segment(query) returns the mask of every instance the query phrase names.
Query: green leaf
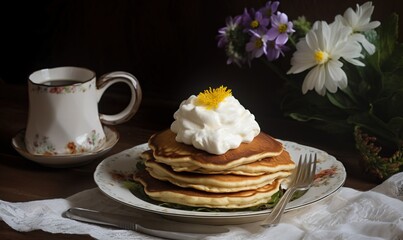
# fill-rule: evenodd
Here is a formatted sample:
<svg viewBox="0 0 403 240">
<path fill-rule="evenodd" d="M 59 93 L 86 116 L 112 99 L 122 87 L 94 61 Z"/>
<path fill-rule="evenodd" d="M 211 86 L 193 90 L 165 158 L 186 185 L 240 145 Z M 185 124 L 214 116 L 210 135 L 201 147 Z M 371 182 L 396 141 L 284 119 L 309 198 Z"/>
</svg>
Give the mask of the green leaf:
<svg viewBox="0 0 403 240">
<path fill-rule="evenodd" d="M 327 98 L 319 95 L 315 92 L 311 91 L 304 95 L 299 92 L 298 93 L 294 92 L 289 93 L 283 101 L 281 107 L 285 115 L 299 121 L 307 122 L 311 123 L 313 127 L 323 130 L 330 133 L 343 134 L 347 133 L 351 135 L 352 127 L 346 120 L 349 114 L 342 109 L 338 108 L 327 100 Z"/>
<path fill-rule="evenodd" d="M 346 73 L 348 78 L 348 88 L 342 91 L 349 96 L 350 100 L 353 101 L 357 108 L 366 109 L 369 103 L 376 99 L 382 91 L 382 86 L 383 86 L 381 73 L 371 64 L 369 59 L 368 58 L 362 59 L 362 61 L 365 65 L 364 67 L 356 66 L 344 61 L 343 62 L 343 69 Z"/>
<path fill-rule="evenodd" d="M 394 52 L 398 37 L 398 15 L 394 13 L 389 16 L 385 21 L 383 21 L 381 25 L 378 29 L 379 39 L 379 44 L 380 45 L 376 46 L 380 55 L 379 54 L 379 59 L 381 63 L 388 60 L 393 53 Z"/>
<path fill-rule="evenodd" d="M 373 102 L 381 93 L 383 88 L 382 77 L 381 73 L 371 66 L 367 64 L 365 67 L 357 67 L 357 69 L 360 75 L 360 78 L 351 80 L 351 81 L 358 82 L 358 95 L 365 99 L 365 100 L 369 102 Z"/>
<path fill-rule="evenodd" d="M 345 110 L 349 112 L 359 111 L 362 107 L 363 108 L 365 109 L 367 105 L 362 104 L 354 95 L 353 91 L 348 87 L 344 88 L 346 89 L 339 90 L 335 93 L 326 92 L 326 96 L 327 98 L 330 102 L 331 103 L 338 108 Z"/>
<path fill-rule="evenodd" d="M 369 42 L 371 42 L 376 48 L 376 49 L 375 53 L 371 55 L 369 54 L 365 51 L 363 51 L 364 58 L 360 60 L 367 66 L 364 67 L 371 67 L 377 71 L 377 72 L 381 72 L 380 55 L 381 51 L 380 50 L 380 38 L 379 34 L 376 30 L 371 30 L 363 33 Z M 380 28 L 378 28 L 378 32 L 379 31 Z"/>
<path fill-rule="evenodd" d="M 369 65 L 378 72 L 389 72 L 401 66 L 403 60 L 402 50 L 402 46 L 397 42 L 398 38 L 398 20 L 399 16 L 396 14 L 391 14 L 386 20 L 382 22 L 381 26 L 376 29 L 376 31 L 373 30 L 365 32 L 364 34 L 368 41 L 374 44 L 376 48 L 376 51 L 373 55 L 365 54 L 365 58 L 363 60 L 366 65 L 366 69 Z"/>
<path fill-rule="evenodd" d="M 324 131 L 332 134 L 341 135 L 350 135 L 353 129 L 351 125 L 346 121 L 346 118 L 342 119 L 336 118 L 329 118 L 325 115 L 319 115 L 321 114 L 313 115 L 308 115 L 310 116 L 300 113 L 294 112 L 289 114 L 289 117 L 293 118 L 294 120 L 301 121 L 309 122 L 313 127 Z"/>
<path fill-rule="evenodd" d="M 381 67 L 383 72 L 393 72 L 399 69 L 403 68 L 403 45 L 399 43 L 400 44 L 396 44 L 395 48 L 391 55 L 386 59 L 382 62 L 382 66 Z"/>
<path fill-rule="evenodd" d="M 327 98 L 319 95 L 315 92 L 311 91 L 304 95 L 300 93 L 291 93 L 286 96 L 283 100 L 282 105 L 282 110 L 286 113 L 299 112 L 307 116 L 319 114 L 323 114 L 324 113 L 330 117 L 334 117 L 340 115 L 340 114 L 345 115 L 343 110 L 337 108 L 328 101 Z"/>
</svg>

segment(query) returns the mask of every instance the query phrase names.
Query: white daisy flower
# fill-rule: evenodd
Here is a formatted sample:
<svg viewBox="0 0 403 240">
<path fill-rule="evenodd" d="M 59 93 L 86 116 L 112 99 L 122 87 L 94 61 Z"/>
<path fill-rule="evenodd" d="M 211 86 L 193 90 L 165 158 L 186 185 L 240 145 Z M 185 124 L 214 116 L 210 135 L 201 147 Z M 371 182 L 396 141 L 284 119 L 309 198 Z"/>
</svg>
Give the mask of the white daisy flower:
<svg viewBox="0 0 403 240">
<path fill-rule="evenodd" d="M 356 7 L 356 11 L 354 12 L 352 8 L 348 8 L 344 13 L 343 18 L 343 24 L 350 27 L 353 31 L 354 32 L 364 32 L 375 28 L 379 26 L 381 22 L 377 21 L 374 21 L 370 22 L 372 13 L 373 13 L 374 7 L 373 5 L 372 7 L 372 2 L 367 2 L 361 6 L 360 7 L 357 3 Z"/>
<path fill-rule="evenodd" d="M 340 21 L 351 30 L 351 37 L 362 44 L 364 48 L 369 54 L 373 54 L 375 51 L 375 46 L 366 39 L 364 35 L 359 33 L 364 32 L 374 29 L 380 25 L 379 21 L 371 21 L 371 16 L 374 10 L 374 6 L 372 6 L 372 2 L 367 2 L 360 6 L 357 3 L 355 12 L 352 8 L 348 8 L 344 13 L 342 17 L 341 15 L 336 16 L 336 20 Z"/>
<path fill-rule="evenodd" d="M 347 86 L 347 77 L 345 73 L 342 69 L 343 63 L 339 60 L 342 58 L 352 64 L 359 66 L 364 66 L 364 64 L 355 58 L 362 57 L 361 52 L 361 45 L 349 38 L 350 30 L 337 21 L 330 25 L 323 21 L 316 21 L 312 29 L 307 33 L 305 38 L 301 39 L 296 45 L 296 49 L 291 60 L 292 68 L 286 73 L 293 74 L 302 72 L 308 69 L 312 68 L 306 76 L 302 86 L 302 91 L 304 94 L 309 90 L 315 89 L 318 94 L 323 95 L 328 91 L 334 93 L 340 88 L 342 89 Z"/>
</svg>

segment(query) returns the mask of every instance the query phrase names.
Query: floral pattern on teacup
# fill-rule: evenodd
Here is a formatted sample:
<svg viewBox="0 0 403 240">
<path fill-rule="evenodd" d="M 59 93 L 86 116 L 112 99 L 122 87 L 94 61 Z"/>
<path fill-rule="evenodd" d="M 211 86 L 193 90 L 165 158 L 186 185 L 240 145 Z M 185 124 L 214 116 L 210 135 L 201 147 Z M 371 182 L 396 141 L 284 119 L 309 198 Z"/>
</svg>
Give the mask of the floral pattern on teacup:
<svg viewBox="0 0 403 240">
<path fill-rule="evenodd" d="M 100 138 L 100 133 L 96 132 L 96 130 L 92 130 L 89 134 L 87 134 L 85 142 L 81 145 L 77 145 L 74 141 L 67 143 L 66 148 L 68 153 L 70 154 L 74 154 L 88 152 L 93 150 L 97 146 L 101 146 L 106 140 L 106 138 Z"/>
<path fill-rule="evenodd" d="M 65 146 L 65 150 L 66 148 L 65 154 L 77 154 L 81 153 L 90 152 L 99 146 L 101 146 L 106 142 L 106 137 L 101 138 L 99 133 L 95 130 L 92 130 L 90 133 L 86 134 L 84 142 L 80 145 L 73 141 L 69 141 Z M 36 133 L 34 141 L 34 148 L 35 154 L 42 155 L 58 155 L 55 148 L 54 144 L 49 141 L 49 137 L 45 136 L 41 136 Z"/>
<path fill-rule="evenodd" d="M 46 92 L 54 94 L 66 94 L 79 92 L 83 92 L 83 93 L 90 89 L 93 85 L 91 82 L 88 86 L 84 84 L 80 85 L 62 86 L 57 87 L 41 86 L 36 85 L 32 87 L 32 90 L 38 92 Z"/>
<path fill-rule="evenodd" d="M 41 136 L 40 138 L 39 134 L 36 134 L 33 143 L 35 154 L 42 155 L 54 155 L 56 154 L 54 145 L 53 144 L 49 142 L 49 138 L 46 136 Z"/>
</svg>

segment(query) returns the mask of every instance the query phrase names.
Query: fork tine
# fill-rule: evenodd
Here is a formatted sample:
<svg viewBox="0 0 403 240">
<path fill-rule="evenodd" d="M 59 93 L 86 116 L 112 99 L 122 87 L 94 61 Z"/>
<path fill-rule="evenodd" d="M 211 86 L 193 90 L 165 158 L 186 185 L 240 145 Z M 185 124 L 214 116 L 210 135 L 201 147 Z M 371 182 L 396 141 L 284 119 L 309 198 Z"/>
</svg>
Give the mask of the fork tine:
<svg viewBox="0 0 403 240">
<path fill-rule="evenodd" d="M 311 153 L 309 156 L 309 164 L 308 162 L 309 166 L 307 168 L 307 179 L 309 182 L 312 178 L 313 166 L 313 158 Z"/>
<path fill-rule="evenodd" d="M 315 153 L 313 161 L 313 165 L 310 178 L 312 181 L 314 180 L 316 172 L 316 167 L 317 157 L 317 153 Z"/>
<path fill-rule="evenodd" d="M 307 160 L 307 165 L 305 169 L 306 169 L 306 177 L 309 178 L 311 173 L 312 161 L 312 156 L 310 153 L 309 158 L 308 162 Z"/>
<path fill-rule="evenodd" d="M 306 177 L 309 175 L 310 169 L 310 162 L 308 160 L 308 154 L 306 154 L 304 158 L 304 160 L 302 168 L 303 170 L 301 178 L 298 180 L 302 181 L 305 181 Z"/>
<path fill-rule="evenodd" d="M 296 168 L 295 169 L 295 176 L 292 181 L 292 185 L 293 184 L 299 181 L 301 177 L 301 169 L 303 169 L 302 166 L 302 154 L 299 158 L 298 164 Z"/>
<path fill-rule="evenodd" d="M 316 153 L 314 158 L 312 155 L 313 154 L 310 154 L 308 163 L 307 163 L 308 165 L 305 170 L 306 170 L 306 176 L 304 180 L 306 182 L 312 182 L 314 178 L 315 174 L 316 164 Z"/>
</svg>

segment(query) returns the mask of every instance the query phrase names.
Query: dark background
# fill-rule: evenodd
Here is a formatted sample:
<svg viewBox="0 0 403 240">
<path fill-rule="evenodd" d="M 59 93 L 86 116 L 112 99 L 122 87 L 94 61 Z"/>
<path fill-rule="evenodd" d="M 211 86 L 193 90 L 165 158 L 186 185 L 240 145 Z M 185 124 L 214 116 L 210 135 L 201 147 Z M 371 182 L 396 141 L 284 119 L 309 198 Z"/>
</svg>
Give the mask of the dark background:
<svg viewBox="0 0 403 240">
<path fill-rule="evenodd" d="M 123 0 L 107 1 L 85 0 L 50 0 L 48 1 L 0 1 L 0 28 L 1 32 L 0 49 L 0 81 L 12 84 L 26 84 L 27 78 L 31 72 L 39 69 L 60 66 L 79 66 L 93 69 L 98 76 L 111 71 L 127 71 L 135 75 L 139 80 L 143 89 L 145 99 L 163 99 L 175 106 L 192 94 L 196 94 L 209 87 L 227 86 L 232 89 L 235 97 L 259 119 L 269 116 L 280 116 L 276 92 L 281 88 L 282 82 L 259 61 L 254 61 L 251 67 L 240 68 L 234 65 L 226 65 L 226 57 L 223 49 L 217 49 L 217 30 L 224 26 L 226 17 L 241 14 L 245 7 L 258 9 L 267 1 L 247 0 L 137 0 L 133 1 Z M 321 20 L 332 21 L 336 14 L 341 14 L 349 7 L 355 8 L 356 3 L 362 4 L 366 1 L 282 0 L 279 9 L 293 19 L 304 14 L 310 21 Z M 403 1 L 374 0 L 375 9 L 372 19 L 381 21 L 394 11 L 403 16 Z M 116 87 L 111 90 L 123 95 L 129 94 L 124 87 Z M 171 119 L 174 110 L 168 110 L 163 117 Z"/>
</svg>

